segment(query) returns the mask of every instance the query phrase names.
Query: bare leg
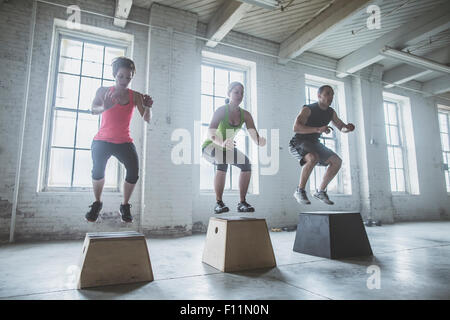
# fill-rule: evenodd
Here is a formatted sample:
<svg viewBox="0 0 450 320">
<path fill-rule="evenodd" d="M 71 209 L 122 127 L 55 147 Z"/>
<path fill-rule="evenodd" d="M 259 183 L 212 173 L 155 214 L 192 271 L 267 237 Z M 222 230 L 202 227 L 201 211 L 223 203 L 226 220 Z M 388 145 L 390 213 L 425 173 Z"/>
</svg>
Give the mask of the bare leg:
<svg viewBox="0 0 450 320">
<path fill-rule="evenodd" d="M 300 178 L 299 187 L 300 189 L 304 189 L 306 188 L 306 184 L 310 176 L 312 171 L 318 162 L 319 156 L 315 153 L 307 153 L 304 158 L 306 162 L 303 167 L 302 170 Z"/>
<path fill-rule="evenodd" d="M 241 171 L 239 179 L 240 197 L 240 202 L 244 202 L 245 200 L 248 189 L 251 176 L 251 171 L 245 171 L 243 172 Z"/>
<path fill-rule="evenodd" d="M 226 172 L 220 170 L 216 170 L 216 173 L 214 181 L 214 186 L 216 195 L 216 199 L 217 201 L 222 200 L 223 193 L 225 184 L 226 176 Z"/>
<path fill-rule="evenodd" d="M 104 178 L 100 180 L 96 180 L 92 179 L 93 188 L 94 194 L 96 201 L 101 201 L 101 197 L 103 188 L 104 186 L 105 180 Z"/>
<path fill-rule="evenodd" d="M 320 186 L 320 190 L 323 191 L 325 190 L 330 182 L 336 175 L 340 169 L 342 164 L 342 161 L 338 156 L 334 155 L 328 159 L 327 162 L 329 165 L 326 171 L 321 184 Z"/>
<path fill-rule="evenodd" d="M 136 184 L 132 184 L 125 181 L 124 184 L 124 200 L 123 204 L 125 205 L 128 204 L 130 198 L 134 189 Z"/>
</svg>

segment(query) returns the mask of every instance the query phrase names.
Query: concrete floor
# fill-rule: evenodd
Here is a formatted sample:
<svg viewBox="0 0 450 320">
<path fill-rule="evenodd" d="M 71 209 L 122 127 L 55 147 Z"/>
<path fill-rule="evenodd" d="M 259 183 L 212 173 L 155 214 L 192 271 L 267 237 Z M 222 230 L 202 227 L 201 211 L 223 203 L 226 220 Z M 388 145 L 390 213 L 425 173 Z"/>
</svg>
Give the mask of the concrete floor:
<svg viewBox="0 0 450 320">
<path fill-rule="evenodd" d="M 61 299 L 185 299 L 191 300 L 204 299 L 244 300 L 275 299 L 291 300 L 312 299 L 450 299 L 450 221 L 431 222 L 412 222 L 366 228 L 367 233 L 374 253 L 373 257 L 333 260 L 297 253 L 292 250 L 296 232 L 270 232 L 277 263 L 276 268 L 233 273 L 223 273 L 201 262 L 205 234 L 173 239 L 147 239 L 154 276 L 154 282 L 126 285 L 108 286 L 92 289 L 76 290 L 72 273 L 81 253 L 83 241 L 61 241 L 37 243 L 9 244 L 0 246 L 0 299 L 22 300 Z M 380 289 L 368 289 L 367 281 L 371 275 L 366 269 L 373 264 L 380 268 Z"/>
</svg>

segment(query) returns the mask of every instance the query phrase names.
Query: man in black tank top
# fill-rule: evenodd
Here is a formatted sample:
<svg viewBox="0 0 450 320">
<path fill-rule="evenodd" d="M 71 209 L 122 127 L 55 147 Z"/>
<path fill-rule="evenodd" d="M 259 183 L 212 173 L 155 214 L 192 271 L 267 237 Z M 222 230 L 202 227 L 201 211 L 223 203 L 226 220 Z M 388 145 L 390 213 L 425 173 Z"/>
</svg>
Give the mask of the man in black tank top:
<svg viewBox="0 0 450 320">
<path fill-rule="evenodd" d="M 305 191 L 306 184 L 312 171 L 316 165 L 325 166 L 329 166 L 323 178 L 320 188 L 316 190 L 314 197 L 330 205 L 334 204 L 327 196 L 326 189 L 331 180 L 335 177 L 341 167 L 342 161 L 340 157 L 334 152 L 321 143 L 319 139 L 323 132 L 328 133 L 334 129 L 329 126 L 330 121 L 342 132 L 350 132 L 354 130 L 355 126 L 351 123 L 345 124 L 337 115 L 334 109 L 330 107 L 334 94 L 333 90 L 330 86 L 326 85 L 319 88 L 318 93 L 318 102 L 308 105 L 303 106 L 295 121 L 293 129 L 295 133 L 294 137 L 289 141 L 290 152 L 299 162 L 302 169 L 299 185 L 294 193 L 295 200 L 302 204 L 310 204 Z"/>
</svg>

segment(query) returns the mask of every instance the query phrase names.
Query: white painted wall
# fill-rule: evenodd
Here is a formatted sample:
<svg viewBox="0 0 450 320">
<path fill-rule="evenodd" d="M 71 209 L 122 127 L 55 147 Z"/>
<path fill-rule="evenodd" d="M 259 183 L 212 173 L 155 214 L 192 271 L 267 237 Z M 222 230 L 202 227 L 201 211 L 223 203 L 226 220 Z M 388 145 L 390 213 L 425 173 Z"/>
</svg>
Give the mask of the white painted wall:
<svg viewBox="0 0 450 320">
<path fill-rule="evenodd" d="M 125 227 L 110 216 L 118 212 L 121 195 L 116 193 L 104 194 L 104 211 L 107 217 L 102 223 L 93 225 L 84 222 L 84 215 L 93 199 L 92 193 L 49 193 L 37 192 L 40 147 L 40 140 L 45 131 L 45 99 L 54 18 L 67 19 L 65 9 L 39 3 L 38 7 L 31 81 L 20 184 L 16 235 L 17 239 L 49 239 L 82 238 L 86 232 L 101 231 L 137 230 L 140 224 L 146 235 L 187 235 L 194 231 L 205 231 L 215 203 L 214 193 L 204 194 L 199 191 L 199 165 L 175 165 L 170 161 L 171 149 L 179 142 L 171 140 L 171 133 L 178 128 L 186 128 L 194 137 L 194 121 L 200 119 L 200 79 L 201 51 L 205 50 L 256 62 L 256 100 L 257 116 L 255 120 L 258 129 L 280 129 L 280 164 L 277 176 L 259 176 L 259 195 L 248 195 L 248 202 L 256 207 L 255 216 L 266 218 L 270 228 L 297 224 L 297 214 L 303 210 L 359 210 L 366 218 L 371 210 L 373 216 L 386 222 L 448 218 L 450 201 L 444 185 L 436 106 L 433 100 L 405 90 L 393 90 L 391 92 L 410 97 L 416 147 L 420 195 L 392 196 L 390 191 L 382 106 L 382 88 L 377 81 L 382 77 L 376 66 L 362 72 L 362 80 L 350 77 L 338 79 L 333 71 L 314 68 L 317 64 L 332 69 L 336 68 L 336 60 L 307 52 L 295 62 L 279 65 L 276 58 L 236 48 L 220 45 L 213 49 L 204 47 L 204 41 L 195 39 L 194 35 L 205 36 L 206 25 L 199 23 L 195 14 L 162 6 L 154 3 L 150 10 L 133 7 L 130 19 L 168 29 L 154 28 L 149 35 L 148 27 L 128 23 L 125 29 L 114 27 L 111 19 L 85 14 L 81 16 L 84 24 L 127 33 L 134 36 L 133 56 L 138 71 L 132 85 L 133 90 L 144 91 L 148 79 L 150 93 L 155 100 L 152 123 L 146 127 L 144 139 L 142 121 L 136 112 L 132 124 L 132 132 L 141 162 L 145 161 L 146 169 L 140 176 L 145 175 L 143 198 L 145 206 L 143 220 L 139 219 L 142 184 L 140 180 L 131 200 L 135 224 Z M 347 121 L 357 124 L 357 131 L 348 135 L 352 194 L 331 196 L 336 203 L 332 208 L 312 200 L 312 206 L 300 207 L 292 197 L 300 172 L 299 164 L 288 153 L 288 142 L 293 134 L 292 127 L 295 118 L 305 100 L 304 93 L 305 73 L 345 82 Z M 0 28 L 8 32 L 0 32 L 2 73 L 0 91 L 0 241 L 8 240 L 16 165 L 17 150 L 26 71 L 27 53 L 32 2 L 27 0 L 2 3 L 0 13 Z M 242 47 L 274 55 L 278 53 L 278 44 L 231 31 L 224 41 Z M 79 1 L 80 8 L 112 15 L 114 11 L 114 1 Z M 233 213 L 239 199 L 238 194 L 225 194 L 224 199 Z M 150 73 L 146 74 L 147 54 L 149 54 Z M 378 144 L 367 144 L 372 137 Z M 145 140 L 146 154 L 141 153 Z"/>
</svg>

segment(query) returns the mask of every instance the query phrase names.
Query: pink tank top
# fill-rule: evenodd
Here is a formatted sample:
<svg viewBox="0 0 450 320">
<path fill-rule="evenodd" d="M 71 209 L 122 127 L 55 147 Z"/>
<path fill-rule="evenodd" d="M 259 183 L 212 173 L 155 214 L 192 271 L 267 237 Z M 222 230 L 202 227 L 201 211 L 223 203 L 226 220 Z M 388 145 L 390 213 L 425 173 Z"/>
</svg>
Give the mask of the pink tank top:
<svg viewBox="0 0 450 320">
<path fill-rule="evenodd" d="M 132 90 L 128 89 L 129 95 L 129 103 L 126 105 L 115 104 L 113 107 L 107 110 L 102 113 L 101 125 L 99 130 L 93 140 L 100 140 L 108 142 L 117 144 L 133 142 L 133 140 L 130 135 L 129 127 L 133 113 L 134 109 L 133 94 Z M 113 92 L 115 89 L 113 86 Z"/>
</svg>

